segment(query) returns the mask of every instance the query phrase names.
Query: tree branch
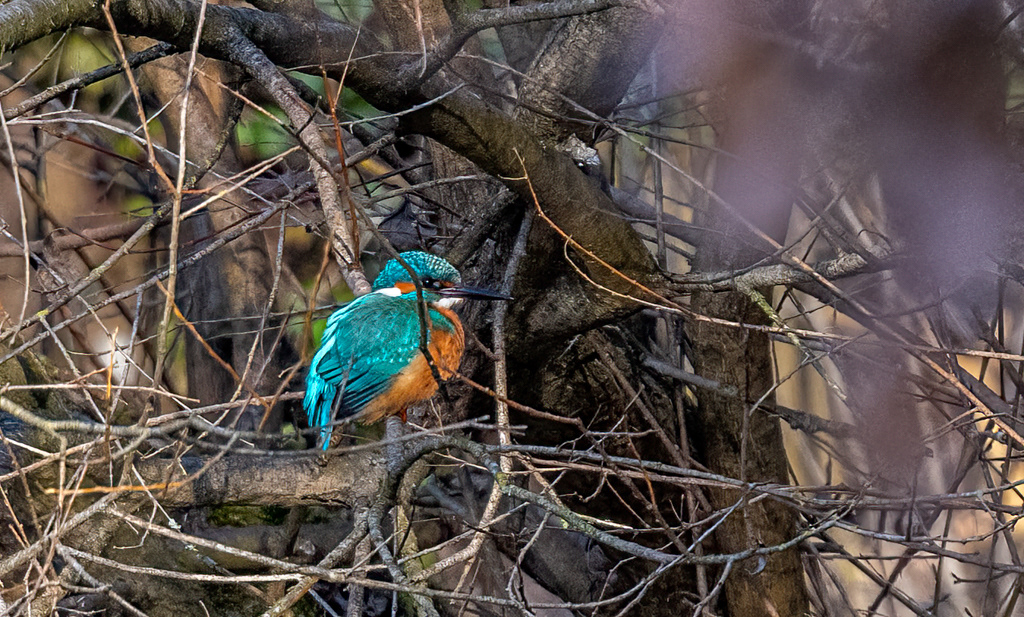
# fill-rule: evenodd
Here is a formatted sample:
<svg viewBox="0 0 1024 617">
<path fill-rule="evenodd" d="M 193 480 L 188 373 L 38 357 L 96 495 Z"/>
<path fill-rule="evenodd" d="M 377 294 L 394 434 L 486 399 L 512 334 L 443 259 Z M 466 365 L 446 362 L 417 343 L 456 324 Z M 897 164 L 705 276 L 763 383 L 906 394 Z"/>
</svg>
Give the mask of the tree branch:
<svg viewBox="0 0 1024 617">
<path fill-rule="evenodd" d="M 742 271 L 700 272 L 670 276 L 672 289 L 680 293 L 699 291 L 721 291 L 763 288 L 778 285 L 800 285 L 819 282 L 819 277 L 831 280 L 878 271 L 869 267 L 868 263 L 860 254 L 848 253 L 832 260 L 821 262 L 812 266 L 815 274 L 811 274 L 787 264 L 776 264 L 757 267 Z"/>
</svg>

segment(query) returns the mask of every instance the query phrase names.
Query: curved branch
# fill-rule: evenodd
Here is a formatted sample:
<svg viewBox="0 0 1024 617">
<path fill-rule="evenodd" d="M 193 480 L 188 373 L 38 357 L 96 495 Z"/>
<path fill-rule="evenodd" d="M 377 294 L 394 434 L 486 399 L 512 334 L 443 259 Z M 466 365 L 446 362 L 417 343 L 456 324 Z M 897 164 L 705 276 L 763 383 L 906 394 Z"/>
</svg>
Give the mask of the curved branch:
<svg viewBox="0 0 1024 617">
<path fill-rule="evenodd" d="M 50 34 L 75 26 L 93 22 L 102 21 L 102 14 L 99 9 L 100 4 L 92 0 L 13 0 L 0 6 L 0 50 L 11 50 Z"/>
<path fill-rule="evenodd" d="M 405 67 L 396 81 L 398 90 L 409 90 L 423 83 L 435 74 L 442 66 L 456 55 L 470 37 L 486 29 L 526 23 L 533 21 L 562 18 L 599 12 L 636 2 L 629 0 L 557 0 L 552 2 L 515 5 L 501 8 L 481 9 L 470 13 L 452 15 L 454 29 L 428 53 L 425 60 L 419 59 Z"/>
</svg>

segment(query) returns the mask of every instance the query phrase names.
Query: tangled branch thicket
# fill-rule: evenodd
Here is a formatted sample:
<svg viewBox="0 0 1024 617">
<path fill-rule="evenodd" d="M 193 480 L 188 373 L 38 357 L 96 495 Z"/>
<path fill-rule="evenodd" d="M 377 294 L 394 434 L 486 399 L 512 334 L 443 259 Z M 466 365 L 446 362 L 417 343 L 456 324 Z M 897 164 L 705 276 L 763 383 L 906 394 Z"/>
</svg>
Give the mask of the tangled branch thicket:
<svg viewBox="0 0 1024 617">
<path fill-rule="evenodd" d="M 1024 340 L 1021 237 L 1020 6 L 984 0 L 939 8 L 910 2 L 571 0 L 529 3 L 259 1 L 211 3 L 197 0 L 8 0 L 0 5 L 0 216 L 0 303 L 0 615 L 346 615 L 1018 615 L 1024 576 L 1015 526 L 1020 514 Z M 512 294 L 513 303 L 462 308 L 469 348 L 459 374 L 404 424 L 336 427 L 345 437 L 325 454 L 312 448 L 301 405 L 304 370 L 330 310 L 367 286 L 384 259 L 414 247 L 446 255 L 469 280 Z"/>
</svg>

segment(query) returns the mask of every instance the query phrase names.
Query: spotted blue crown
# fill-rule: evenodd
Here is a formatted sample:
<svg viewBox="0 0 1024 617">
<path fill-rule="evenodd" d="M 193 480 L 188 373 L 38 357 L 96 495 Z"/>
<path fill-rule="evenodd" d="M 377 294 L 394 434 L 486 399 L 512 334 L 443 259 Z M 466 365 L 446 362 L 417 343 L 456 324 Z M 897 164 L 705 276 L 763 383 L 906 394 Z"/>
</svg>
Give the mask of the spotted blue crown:
<svg viewBox="0 0 1024 617">
<path fill-rule="evenodd" d="M 461 275 L 449 262 L 442 258 L 431 254 L 419 251 L 400 253 L 400 257 L 417 273 L 421 280 L 430 279 L 452 283 L 457 285 L 461 283 Z M 378 290 L 394 287 L 396 283 L 404 281 L 410 282 L 411 278 L 408 272 L 398 260 L 391 259 L 387 263 L 373 283 L 373 289 Z"/>
</svg>

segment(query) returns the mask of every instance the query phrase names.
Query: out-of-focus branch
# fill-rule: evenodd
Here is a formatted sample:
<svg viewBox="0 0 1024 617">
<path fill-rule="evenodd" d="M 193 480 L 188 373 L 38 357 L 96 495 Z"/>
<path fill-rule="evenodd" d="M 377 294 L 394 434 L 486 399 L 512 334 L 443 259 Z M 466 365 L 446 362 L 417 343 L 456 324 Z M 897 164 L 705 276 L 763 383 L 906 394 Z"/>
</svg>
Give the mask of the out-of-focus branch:
<svg viewBox="0 0 1024 617">
<path fill-rule="evenodd" d="M 107 226 L 87 229 L 79 232 L 70 229 L 56 230 L 49 238 L 30 242 L 29 249 L 32 253 L 41 253 L 46 243 L 50 242 L 52 247 L 58 251 L 71 250 L 94 245 L 114 239 L 130 235 L 136 231 L 143 223 L 143 219 L 113 224 Z M 0 244 L 0 257 L 20 257 L 22 253 L 22 248 L 12 244 Z"/>
<path fill-rule="evenodd" d="M 4 110 L 5 117 L 9 120 L 19 116 L 67 92 L 84 87 L 122 72 L 123 68 L 123 63 L 113 63 L 85 74 L 72 78 L 50 87 L 36 95 L 29 98 L 13 108 Z M 133 68 L 163 57 L 171 53 L 173 46 L 167 43 L 158 43 L 144 50 L 130 55 L 127 59 L 127 64 Z"/>
<path fill-rule="evenodd" d="M 610 185 L 605 188 L 611 198 L 624 214 L 636 218 L 641 219 L 651 225 L 655 225 L 656 211 L 653 205 L 647 203 L 623 189 Z M 704 237 L 705 231 L 699 227 L 669 214 L 663 214 L 663 224 L 666 234 L 670 235 L 695 246 Z"/>
</svg>

